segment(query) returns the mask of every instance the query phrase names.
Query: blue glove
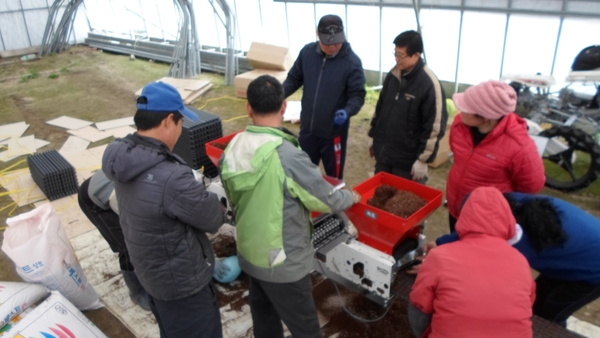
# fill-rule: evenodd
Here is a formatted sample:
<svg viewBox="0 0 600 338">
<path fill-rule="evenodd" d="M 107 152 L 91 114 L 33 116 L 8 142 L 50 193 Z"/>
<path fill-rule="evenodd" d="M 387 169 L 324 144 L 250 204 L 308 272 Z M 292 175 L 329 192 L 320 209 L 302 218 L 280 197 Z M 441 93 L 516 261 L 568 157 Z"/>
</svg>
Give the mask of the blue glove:
<svg viewBox="0 0 600 338">
<path fill-rule="evenodd" d="M 215 267 L 214 271 L 213 276 L 218 282 L 223 283 L 228 283 L 232 282 L 238 278 L 241 273 L 241 269 L 239 264 L 237 255 L 234 255 L 221 260 L 217 259 L 215 261 Z"/>
<path fill-rule="evenodd" d="M 337 126 L 341 126 L 342 125 L 346 122 L 348 118 L 348 114 L 347 113 L 344 109 L 340 109 L 335 113 L 334 122 Z"/>
</svg>

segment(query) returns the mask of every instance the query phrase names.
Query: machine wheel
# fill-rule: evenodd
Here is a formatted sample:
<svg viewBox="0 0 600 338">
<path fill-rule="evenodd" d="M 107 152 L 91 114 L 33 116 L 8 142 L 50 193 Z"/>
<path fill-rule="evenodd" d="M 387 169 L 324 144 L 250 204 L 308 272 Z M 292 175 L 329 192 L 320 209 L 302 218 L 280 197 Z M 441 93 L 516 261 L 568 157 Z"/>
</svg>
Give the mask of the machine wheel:
<svg viewBox="0 0 600 338">
<path fill-rule="evenodd" d="M 581 130 L 567 126 L 561 126 L 542 131 L 539 135 L 549 139 L 543 155 L 544 164 L 546 169 L 546 186 L 560 191 L 569 192 L 580 190 L 592 184 L 600 175 L 600 147 L 590 135 Z"/>
</svg>

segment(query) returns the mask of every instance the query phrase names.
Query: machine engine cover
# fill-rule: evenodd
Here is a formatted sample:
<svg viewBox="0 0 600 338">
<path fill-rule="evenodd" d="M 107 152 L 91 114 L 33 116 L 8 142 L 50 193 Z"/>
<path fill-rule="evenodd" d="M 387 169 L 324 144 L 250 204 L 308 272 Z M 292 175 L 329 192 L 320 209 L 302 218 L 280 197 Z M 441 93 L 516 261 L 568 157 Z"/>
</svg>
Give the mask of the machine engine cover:
<svg viewBox="0 0 600 338">
<path fill-rule="evenodd" d="M 392 256 L 371 247 L 358 241 L 351 237 L 347 236 L 345 241 L 335 241 L 325 246 L 318 250 L 315 265 L 316 270 L 325 276 L 349 288 L 366 292 L 367 297 L 385 306 L 394 296 L 391 290 L 398 268 L 396 261 Z"/>
</svg>

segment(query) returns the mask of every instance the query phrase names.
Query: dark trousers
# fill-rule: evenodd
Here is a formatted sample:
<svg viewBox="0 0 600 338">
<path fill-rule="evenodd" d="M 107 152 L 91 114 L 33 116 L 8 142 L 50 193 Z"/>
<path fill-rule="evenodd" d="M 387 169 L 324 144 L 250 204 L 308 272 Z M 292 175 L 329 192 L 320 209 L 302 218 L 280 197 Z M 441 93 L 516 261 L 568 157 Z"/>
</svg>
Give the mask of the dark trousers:
<svg viewBox="0 0 600 338">
<path fill-rule="evenodd" d="M 150 294 L 150 306 L 159 326 L 161 338 L 223 338 L 221 319 L 217 299 L 217 294 L 214 285 L 211 283 L 195 294 L 178 300 L 170 301 L 163 301 L 155 299 Z"/>
<path fill-rule="evenodd" d="M 121 270 L 133 272 L 134 268 L 130 261 L 122 230 L 119 221 L 119 217 L 116 213 L 109 209 L 105 210 L 97 206 L 89 197 L 88 190 L 90 179 L 86 179 L 81 185 L 78 192 L 78 202 L 80 207 L 83 212 L 108 243 L 113 252 L 118 253 L 119 259 L 119 263 Z"/>
<path fill-rule="evenodd" d="M 312 284 L 309 274 L 298 281 L 291 283 L 272 283 L 259 280 L 251 277 L 250 280 L 249 297 L 254 329 L 254 338 L 283 338 L 283 327 L 281 321 L 285 323 L 294 338 L 323 337 L 321 331 L 316 308 L 312 294 Z"/>
<path fill-rule="evenodd" d="M 336 149 L 335 138 L 320 138 L 301 130 L 299 137 L 299 142 L 302 149 L 304 151 L 308 154 L 311 160 L 315 165 L 319 165 L 319 162 L 322 161 L 326 175 L 342 179 L 345 165 L 347 141 L 347 132 L 339 135 L 340 144 L 336 146 L 339 147 L 338 152 L 340 156 L 340 162 L 338 167 L 336 156 Z"/>
<path fill-rule="evenodd" d="M 375 174 L 379 173 L 380 172 L 385 172 L 405 179 L 412 180 L 413 180 L 412 177 L 411 170 L 406 170 L 396 167 L 379 163 L 376 163 L 375 168 Z M 428 179 L 426 176 L 424 179 L 415 182 L 422 184 L 425 184 Z"/>
<path fill-rule="evenodd" d="M 566 320 L 575 312 L 584 306 L 600 297 L 600 285 L 579 281 L 570 281 L 554 279 L 540 274 L 536 280 L 536 299 L 533 308 L 533 313 L 541 317 L 559 324 L 566 327 Z"/>
<path fill-rule="evenodd" d="M 456 225 L 457 221 L 457 218 L 456 218 L 449 213 L 449 225 L 450 233 L 454 232 L 455 230 Z"/>
</svg>

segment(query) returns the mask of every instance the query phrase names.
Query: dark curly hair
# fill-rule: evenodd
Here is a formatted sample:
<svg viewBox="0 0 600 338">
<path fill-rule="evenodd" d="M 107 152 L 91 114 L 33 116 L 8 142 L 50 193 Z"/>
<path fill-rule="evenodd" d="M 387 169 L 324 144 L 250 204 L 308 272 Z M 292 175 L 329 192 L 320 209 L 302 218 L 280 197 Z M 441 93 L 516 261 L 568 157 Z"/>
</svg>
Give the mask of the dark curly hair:
<svg viewBox="0 0 600 338">
<path fill-rule="evenodd" d="M 516 220 L 528 236 L 533 247 L 534 247 L 538 253 L 551 246 L 562 246 L 568 238 L 563 229 L 559 213 L 554 207 L 549 199 L 545 198 L 537 198 L 528 200 L 522 203 L 518 202 L 509 194 L 504 194 L 509 205 Z"/>
</svg>

